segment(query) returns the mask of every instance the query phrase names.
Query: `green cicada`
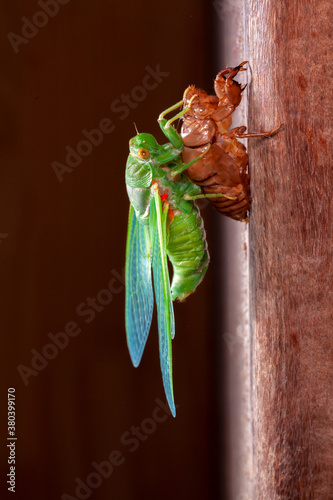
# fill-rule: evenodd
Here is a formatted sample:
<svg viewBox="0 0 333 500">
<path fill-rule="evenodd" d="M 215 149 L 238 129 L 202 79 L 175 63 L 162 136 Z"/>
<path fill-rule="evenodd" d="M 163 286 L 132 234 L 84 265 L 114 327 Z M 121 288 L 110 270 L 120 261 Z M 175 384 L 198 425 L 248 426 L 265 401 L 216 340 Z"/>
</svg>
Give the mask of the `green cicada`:
<svg viewBox="0 0 333 500">
<path fill-rule="evenodd" d="M 172 302 L 176 299 L 182 300 L 194 291 L 205 275 L 209 262 L 209 257 L 203 221 L 194 199 L 210 197 L 201 193 L 201 189 L 190 181 L 182 172 L 196 161 L 200 160 L 205 152 L 186 165 L 182 161 L 183 141 L 171 123 L 189 110 L 187 107 L 168 121 L 163 116 L 183 105 L 182 101 L 162 112 L 157 121 L 169 142 L 160 146 L 152 135 L 141 132 L 129 141 L 129 152 L 126 168 L 126 185 L 130 203 L 127 241 L 125 278 L 126 282 L 126 328 L 128 348 L 134 367 L 139 365 L 151 325 L 155 293 L 158 321 L 160 362 L 164 387 L 168 403 L 174 417 L 176 412 L 173 392 L 171 343 L 175 333 L 174 311 Z M 171 262 L 173 269 L 173 274 L 171 286 L 169 276 L 167 256 Z M 154 282 L 154 293 L 152 282 L 152 273 Z"/>
</svg>

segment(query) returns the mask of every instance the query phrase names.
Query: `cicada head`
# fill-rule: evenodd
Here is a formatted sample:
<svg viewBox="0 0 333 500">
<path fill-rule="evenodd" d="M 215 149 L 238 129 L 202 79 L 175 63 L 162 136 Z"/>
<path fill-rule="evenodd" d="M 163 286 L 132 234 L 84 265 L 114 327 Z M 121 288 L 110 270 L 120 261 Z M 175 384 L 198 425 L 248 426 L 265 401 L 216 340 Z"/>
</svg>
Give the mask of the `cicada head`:
<svg viewBox="0 0 333 500">
<path fill-rule="evenodd" d="M 192 85 L 187 88 L 184 93 L 183 99 L 184 103 L 184 108 L 190 108 L 186 115 L 195 117 L 197 119 L 202 119 L 209 118 L 211 114 L 215 112 L 219 101 L 217 97 L 208 95 L 206 92 Z"/>
<path fill-rule="evenodd" d="M 151 161 L 151 159 L 157 156 L 159 152 L 160 147 L 155 138 L 150 134 L 145 133 L 141 133 L 133 137 L 129 142 L 130 154 L 138 160 L 141 161 L 147 161 L 147 160 Z"/>
</svg>

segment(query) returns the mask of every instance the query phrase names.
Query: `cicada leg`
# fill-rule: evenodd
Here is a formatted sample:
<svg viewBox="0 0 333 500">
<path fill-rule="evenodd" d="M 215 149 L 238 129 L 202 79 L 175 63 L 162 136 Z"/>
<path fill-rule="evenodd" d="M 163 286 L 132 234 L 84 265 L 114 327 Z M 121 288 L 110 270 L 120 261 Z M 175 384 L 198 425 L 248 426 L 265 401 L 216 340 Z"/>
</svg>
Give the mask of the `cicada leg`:
<svg viewBox="0 0 333 500">
<path fill-rule="evenodd" d="M 187 107 L 186 107 L 180 112 L 166 122 L 166 124 L 165 128 L 168 129 L 170 126 L 172 122 L 173 122 L 189 111 L 192 102 L 194 98 L 198 96 L 199 95 L 195 94 L 191 98 Z M 162 121 L 162 120 L 165 116 L 167 114 L 176 109 L 177 109 L 183 105 L 185 101 L 185 95 L 184 93 L 184 98 L 180 101 L 160 113 L 158 120 L 158 122 Z"/>
<path fill-rule="evenodd" d="M 194 200 L 206 198 L 218 198 L 222 197 L 226 198 L 230 200 L 235 200 L 238 198 L 235 196 L 230 196 L 220 193 L 215 193 L 211 194 L 205 194 L 193 195 L 193 196 L 186 194 L 182 197 L 186 200 Z"/>
<path fill-rule="evenodd" d="M 184 104 L 184 100 L 182 100 L 170 107 L 165 110 L 159 115 L 158 122 L 163 133 L 169 140 L 175 149 L 176 148 L 180 154 L 183 149 L 183 142 L 181 137 L 174 127 L 171 126 L 172 123 L 183 115 L 188 111 L 193 100 L 198 95 L 194 95 L 190 100 L 188 106 L 183 108 L 183 110 L 178 113 L 170 119 L 168 121 L 164 118 L 166 114 L 180 107 Z"/>
<path fill-rule="evenodd" d="M 183 105 L 184 101 L 183 99 L 172 106 L 168 108 L 162 112 L 160 114 L 158 118 L 159 123 L 165 116 L 165 115 L 174 110 L 177 109 Z"/>
<path fill-rule="evenodd" d="M 249 61 L 244 61 L 241 63 L 236 67 L 231 69 L 230 73 L 229 74 L 226 79 L 226 86 L 228 87 L 232 85 L 233 83 L 233 78 L 237 75 L 239 71 L 244 71 L 247 69 L 242 67 Z"/>
<path fill-rule="evenodd" d="M 166 122 L 165 128 L 168 129 L 172 123 L 182 116 L 188 112 L 191 106 L 192 102 L 198 95 L 196 94 L 194 94 L 191 98 L 188 104 L 188 106 L 183 108 L 184 109 Z M 184 99 L 183 101 L 179 101 L 182 103 L 184 103 Z"/>
<path fill-rule="evenodd" d="M 181 163 L 181 164 L 174 168 L 170 171 L 170 176 L 173 178 L 185 171 L 188 168 L 196 162 L 203 158 L 203 157 L 209 150 L 211 146 L 210 143 L 207 148 L 197 157 L 195 158 L 190 162 L 186 164 L 185 163 Z"/>
<path fill-rule="evenodd" d="M 232 129 L 226 133 L 230 138 L 234 137 L 239 138 L 248 138 L 261 137 L 265 137 L 267 138 L 272 136 L 282 129 L 283 125 L 284 124 L 281 124 L 275 128 L 271 131 L 267 132 L 249 133 L 245 133 L 246 129 L 246 127 L 245 126 L 239 127 Z"/>
</svg>

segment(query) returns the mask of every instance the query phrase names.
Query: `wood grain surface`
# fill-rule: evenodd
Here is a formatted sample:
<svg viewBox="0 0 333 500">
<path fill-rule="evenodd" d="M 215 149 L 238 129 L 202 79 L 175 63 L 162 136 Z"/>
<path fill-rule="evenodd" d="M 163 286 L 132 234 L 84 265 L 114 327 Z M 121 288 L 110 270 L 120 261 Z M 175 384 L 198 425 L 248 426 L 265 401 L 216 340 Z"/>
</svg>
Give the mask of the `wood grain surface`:
<svg viewBox="0 0 333 500">
<path fill-rule="evenodd" d="M 252 74 L 249 96 L 249 131 L 270 130 L 282 121 L 285 129 L 272 139 L 253 139 L 249 144 L 251 167 L 251 193 L 253 200 L 250 225 L 251 321 L 253 341 L 253 411 L 256 499 L 333 499 L 333 391 L 332 242 L 332 153 L 332 51 L 332 3 L 324 0 L 306 2 L 290 1 L 247 2 L 247 48 Z"/>
</svg>

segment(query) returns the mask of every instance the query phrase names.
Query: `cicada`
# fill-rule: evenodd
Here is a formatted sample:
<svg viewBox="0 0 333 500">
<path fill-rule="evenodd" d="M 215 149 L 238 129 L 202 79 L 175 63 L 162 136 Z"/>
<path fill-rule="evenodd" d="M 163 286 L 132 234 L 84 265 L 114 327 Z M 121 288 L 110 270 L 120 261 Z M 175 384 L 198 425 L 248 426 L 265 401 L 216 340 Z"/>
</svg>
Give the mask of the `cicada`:
<svg viewBox="0 0 333 500">
<path fill-rule="evenodd" d="M 157 311 L 160 361 L 163 383 L 168 403 L 174 417 L 176 413 L 173 390 L 171 342 L 175 333 L 173 301 L 177 299 L 181 301 L 193 293 L 205 275 L 209 262 L 209 255 L 203 221 L 195 200 L 212 196 L 202 194 L 200 187 L 190 181 L 183 172 L 203 157 L 206 151 L 187 164 L 182 161 L 183 140 L 171 123 L 188 110 L 188 107 L 167 121 L 165 115 L 181 106 L 182 101 L 162 112 L 158 119 L 162 131 L 169 141 L 161 146 L 151 134 L 140 133 L 130 140 L 125 180 L 130 203 L 126 252 L 125 281 L 126 286 L 125 315 L 127 342 L 133 365 L 138 367 L 144 350 L 151 324 L 155 296 Z M 173 273 L 171 285 L 169 276 L 168 258 L 172 265 Z"/>
<path fill-rule="evenodd" d="M 216 96 L 212 96 L 192 85 L 185 90 L 183 101 L 185 106 L 188 110 L 182 117 L 183 121 L 181 135 L 185 145 L 182 155 L 183 162 L 189 162 L 201 155 L 208 145 L 212 145 L 208 153 L 186 171 L 191 180 L 201 187 L 205 194 L 220 193 L 227 195 L 233 199 L 212 197 L 210 201 L 218 211 L 227 216 L 240 221 L 247 221 L 250 208 L 250 176 L 248 168 L 249 160 L 245 145 L 238 141 L 239 138 L 270 137 L 280 129 L 281 125 L 269 132 L 246 133 L 246 126 L 230 129 L 232 122 L 232 114 L 240 103 L 245 85 L 241 85 L 234 79 L 240 70 L 244 72 L 246 61 L 233 68 L 227 68 L 218 73 L 214 82 Z"/>
</svg>

